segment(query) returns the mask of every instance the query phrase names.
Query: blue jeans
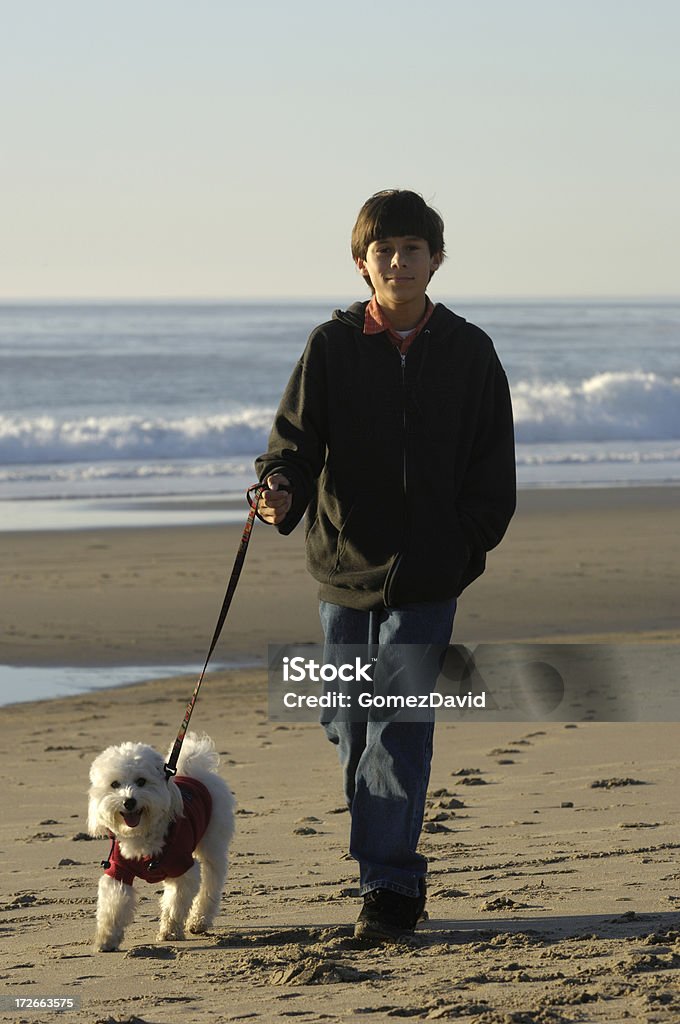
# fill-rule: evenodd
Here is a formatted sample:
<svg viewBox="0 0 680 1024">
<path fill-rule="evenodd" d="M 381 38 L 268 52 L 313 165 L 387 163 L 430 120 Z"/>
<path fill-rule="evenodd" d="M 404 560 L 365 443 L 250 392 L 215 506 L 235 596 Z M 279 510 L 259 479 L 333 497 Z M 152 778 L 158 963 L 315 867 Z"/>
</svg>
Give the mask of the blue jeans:
<svg viewBox="0 0 680 1024">
<path fill-rule="evenodd" d="M 350 854 L 360 865 L 361 896 L 375 889 L 387 889 L 409 896 L 418 896 L 428 863 L 417 851 L 423 820 L 432 753 L 434 722 L 430 714 L 425 721 L 397 721 L 368 712 L 363 721 L 350 720 L 332 711 L 321 717 L 328 739 L 336 745 L 342 769 L 345 795 L 351 814 Z M 444 602 L 426 603 L 366 612 L 320 602 L 320 615 L 325 637 L 324 661 L 331 663 L 345 660 L 341 652 L 342 645 L 363 645 L 367 657 L 377 657 L 373 686 L 390 690 L 390 673 L 404 672 L 404 662 L 390 664 L 390 645 L 418 645 L 419 686 L 423 683 L 423 664 L 428 688 L 433 689 L 439 670 L 438 652 L 449 643 L 456 606 L 455 598 Z M 428 644 L 434 645 L 429 665 L 420 655 Z"/>
</svg>

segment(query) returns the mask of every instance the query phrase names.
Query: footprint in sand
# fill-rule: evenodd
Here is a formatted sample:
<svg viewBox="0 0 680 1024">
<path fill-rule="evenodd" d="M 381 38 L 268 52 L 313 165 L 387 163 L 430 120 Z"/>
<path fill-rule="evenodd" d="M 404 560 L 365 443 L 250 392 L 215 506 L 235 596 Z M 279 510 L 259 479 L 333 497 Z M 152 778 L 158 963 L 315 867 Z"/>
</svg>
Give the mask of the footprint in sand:
<svg viewBox="0 0 680 1024">
<path fill-rule="evenodd" d="M 596 780 L 590 784 L 590 788 L 602 788 L 609 789 L 626 786 L 647 785 L 648 783 L 641 780 L 630 778 L 611 778 L 609 779 Z"/>
</svg>

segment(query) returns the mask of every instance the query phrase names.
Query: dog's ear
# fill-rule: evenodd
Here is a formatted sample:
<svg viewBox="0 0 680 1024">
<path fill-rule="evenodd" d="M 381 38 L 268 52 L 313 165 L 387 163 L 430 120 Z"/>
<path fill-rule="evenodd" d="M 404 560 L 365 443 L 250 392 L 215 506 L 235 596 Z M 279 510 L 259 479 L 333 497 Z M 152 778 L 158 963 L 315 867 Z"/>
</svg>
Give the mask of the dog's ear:
<svg viewBox="0 0 680 1024">
<path fill-rule="evenodd" d="M 98 802 L 93 796 L 90 795 L 88 805 L 88 815 L 87 826 L 88 834 L 93 837 L 98 837 L 106 834 L 106 829 L 99 823 L 97 814 Z"/>
<path fill-rule="evenodd" d="M 96 785 L 99 775 L 101 765 L 103 761 L 103 754 L 99 754 L 91 763 L 89 771 L 89 779 L 92 786 Z"/>
</svg>

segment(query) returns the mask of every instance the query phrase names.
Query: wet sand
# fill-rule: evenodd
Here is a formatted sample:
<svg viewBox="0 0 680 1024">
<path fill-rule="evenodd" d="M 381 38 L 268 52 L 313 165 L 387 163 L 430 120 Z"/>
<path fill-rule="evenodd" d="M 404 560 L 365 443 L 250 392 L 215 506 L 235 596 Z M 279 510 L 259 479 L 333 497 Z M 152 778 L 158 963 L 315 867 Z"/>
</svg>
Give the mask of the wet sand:
<svg viewBox="0 0 680 1024">
<path fill-rule="evenodd" d="M 0 557 L 3 570 L 1 665 L 202 664 L 222 600 L 242 529 L 238 527 L 183 527 L 0 534 Z M 454 636 L 459 642 L 557 638 L 561 639 L 675 635 L 679 625 L 678 568 L 680 564 L 680 487 L 521 491 L 518 511 L 501 546 L 489 555 L 487 573 L 464 593 L 457 613 Z M 285 538 L 262 524 L 256 523 L 242 579 L 216 656 L 237 661 L 263 657 L 268 643 L 320 641 L 315 581 L 305 572 L 302 528 Z"/>
</svg>

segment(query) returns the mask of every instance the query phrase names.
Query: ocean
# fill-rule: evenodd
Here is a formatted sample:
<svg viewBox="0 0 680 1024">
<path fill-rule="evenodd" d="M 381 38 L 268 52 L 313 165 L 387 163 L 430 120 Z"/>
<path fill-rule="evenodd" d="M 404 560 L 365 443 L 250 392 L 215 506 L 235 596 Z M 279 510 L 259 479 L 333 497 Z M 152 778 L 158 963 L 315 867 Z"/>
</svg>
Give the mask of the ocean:
<svg viewBox="0 0 680 1024">
<path fill-rule="evenodd" d="M 75 527 L 240 520 L 244 513 L 243 490 L 254 481 L 252 459 L 264 449 L 278 398 L 313 326 L 331 316 L 332 302 L 98 302 L 78 303 L 4 303 L 0 305 L 0 529 Z M 680 300 L 656 301 L 573 300 L 443 301 L 491 335 L 509 377 L 515 413 L 519 486 L 523 487 L 625 486 L 680 483 Z"/>
</svg>

